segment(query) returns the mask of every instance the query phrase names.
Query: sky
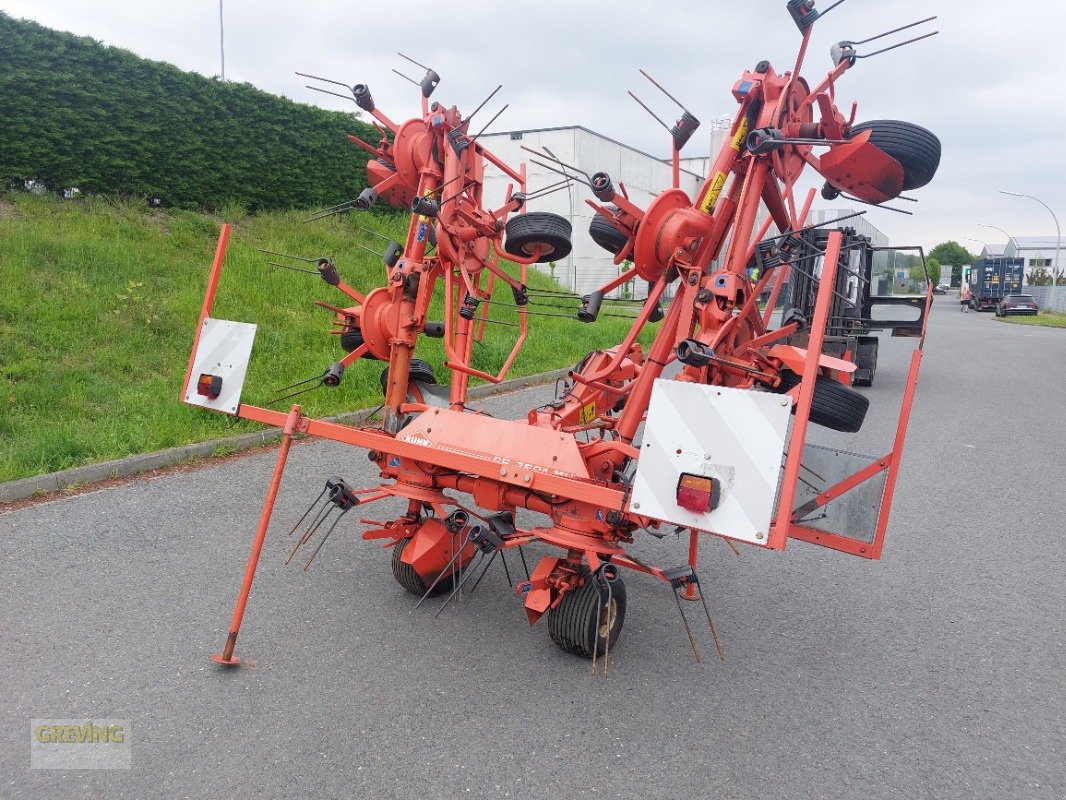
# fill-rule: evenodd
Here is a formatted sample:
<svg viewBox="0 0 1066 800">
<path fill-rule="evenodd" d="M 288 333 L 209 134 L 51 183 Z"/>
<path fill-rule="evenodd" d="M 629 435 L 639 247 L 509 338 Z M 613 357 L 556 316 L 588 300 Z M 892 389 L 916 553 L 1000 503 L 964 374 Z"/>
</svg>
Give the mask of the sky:
<svg viewBox="0 0 1066 800">
<path fill-rule="evenodd" d="M 433 98 L 469 113 L 500 83 L 504 87 L 477 117 L 484 123 L 505 103 L 509 106 L 490 131 L 581 125 L 662 158 L 670 154 L 666 132 L 626 94 L 631 89 L 670 123 L 678 110 L 636 71 L 643 67 L 704 123 L 682 154 L 707 155 L 710 122 L 737 109 L 730 90 L 743 71 L 766 58 L 780 73 L 793 67 L 800 36 L 781 0 L 759 0 L 730 4 L 698 0 L 673 0 L 669 3 L 539 0 L 435 2 L 411 0 L 401 3 L 307 0 L 301 3 L 224 0 L 226 78 L 322 107 L 355 110 L 353 104 L 308 90 L 296 71 L 369 85 L 379 108 L 396 121 L 418 114 L 418 91 L 391 69 L 420 80 L 423 71 L 396 55 L 399 51 L 438 71 L 442 80 Z M 857 102 L 856 121 L 899 118 L 928 128 L 942 140 L 940 171 L 929 185 L 910 194 L 918 203 L 895 202 L 913 217 L 871 207 L 868 218 L 898 246 L 956 241 L 977 253 L 983 244 L 1006 243 L 1007 235 L 984 225 L 997 226 L 1011 236 L 1056 236 L 1052 215 L 1034 200 L 998 194 L 1000 188 L 1038 197 L 1066 224 L 1066 93 L 1062 85 L 1066 55 L 1061 43 L 1066 7 L 1054 2 L 970 0 L 847 0 L 816 23 L 803 74 L 813 85 L 832 67 L 828 49 L 839 40 L 857 41 L 936 14 L 937 18 L 914 32 L 939 31 L 938 36 L 857 62 L 837 83 L 837 103 L 846 116 Z M 210 76 L 220 73 L 218 0 L 0 0 L 0 10 Z M 909 31 L 856 47 L 860 55 L 914 35 Z M 816 8 L 828 9 L 831 0 L 818 0 Z M 807 185 L 822 185 L 813 173 Z"/>
</svg>

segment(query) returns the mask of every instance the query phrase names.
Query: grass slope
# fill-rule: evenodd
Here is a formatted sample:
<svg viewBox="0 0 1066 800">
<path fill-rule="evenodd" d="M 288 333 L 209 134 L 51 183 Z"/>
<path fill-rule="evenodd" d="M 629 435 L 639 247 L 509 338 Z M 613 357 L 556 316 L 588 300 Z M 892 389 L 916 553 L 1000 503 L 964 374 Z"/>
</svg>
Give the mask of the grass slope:
<svg viewBox="0 0 1066 800">
<path fill-rule="evenodd" d="M 363 293 L 383 283 L 384 269 L 379 259 L 355 244 L 379 248 L 381 243 L 354 228 L 350 217 L 305 224 L 306 213 L 294 212 L 241 216 L 239 210 L 217 217 L 189 212 L 149 210 L 141 204 L 90 198 L 69 201 L 18 194 L 0 198 L 0 482 L 251 430 L 256 425 L 186 406 L 178 398 L 222 217 L 235 221 L 213 317 L 258 323 L 258 330 L 243 401 L 265 405 L 278 388 L 318 374 L 343 355 L 336 337 L 328 335 L 333 314 L 312 305 L 315 299 L 344 307 L 346 298 L 318 278 L 271 267 L 256 247 L 308 256 L 333 256 L 344 280 Z M 607 317 L 590 326 L 567 319 L 530 317 L 531 335 L 508 377 L 515 377 L 576 363 L 587 351 L 620 342 L 629 323 Z M 381 363 L 362 360 L 348 370 L 340 387 L 313 391 L 298 400 L 309 415 L 322 416 L 379 404 Z M 513 344 L 516 329 L 490 324 L 484 345 L 475 346 L 475 365 L 495 374 Z M 357 224 L 397 239 L 407 231 L 403 217 L 360 215 Z M 441 342 L 426 339 L 415 355 L 429 360 L 443 383 Z M 494 308 L 493 318 L 515 320 L 514 310 Z M 555 287 L 538 273 L 530 278 L 530 286 Z M 499 297 L 513 303 L 508 289 Z"/>
<path fill-rule="evenodd" d="M 1046 327 L 1066 328 L 1066 314 L 1052 310 L 1046 309 L 1040 309 L 1039 313 L 1034 316 L 1027 316 L 1013 315 L 1001 317 L 994 317 L 999 321 L 1008 323 Z"/>
</svg>

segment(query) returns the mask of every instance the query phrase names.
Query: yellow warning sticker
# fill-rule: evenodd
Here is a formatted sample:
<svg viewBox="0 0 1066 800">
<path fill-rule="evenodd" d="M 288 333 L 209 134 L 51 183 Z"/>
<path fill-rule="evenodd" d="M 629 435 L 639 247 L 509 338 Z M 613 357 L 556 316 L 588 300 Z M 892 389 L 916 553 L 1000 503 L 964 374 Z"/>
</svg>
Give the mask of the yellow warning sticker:
<svg viewBox="0 0 1066 800">
<path fill-rule="evenodd" d="M 726 173 L 720 171 L 715 173 L 707 192 L 700 204 L 700 210 L 705 213 L 710 214 L 724 186 L 727 177 Z M 730 144 L 733 150 L 739 153 L 748 133 L 750 125 L 746 116 L 741 121 L 737 131 Z"/>
<path fill-rule="evenodd" d="M 432 199 L 434 195 L 436 190 L 430 190 L 432 189 L 424 191 L 423 197 L 428 199 Z M 430 221 L 429 217 L 421 214 L 418 218 L 419 222 L 423 223 L 428 225 Z"/>
<path fill-rule="evenodd" d="M 747 117 L 744 117 L 741 122 L 736 134 L 731 142 L 732 149 L 739 152 L 749 130 L 749 123 Z"/>
<path fill-rule="evenodd" d="M 726 175 L 724 172 L 717 172 L 714 176 L 710 186 L 699 208 L 705 213 L 710 213 L 720 194 L 725 183 Z"/>
<path fill-rule="evenodd" d="M 590 402 L 581 408 L 579 415 L 579 423 L 584 424 L 591 422 L 596 416 L 595 402 Z"/>
</svg>

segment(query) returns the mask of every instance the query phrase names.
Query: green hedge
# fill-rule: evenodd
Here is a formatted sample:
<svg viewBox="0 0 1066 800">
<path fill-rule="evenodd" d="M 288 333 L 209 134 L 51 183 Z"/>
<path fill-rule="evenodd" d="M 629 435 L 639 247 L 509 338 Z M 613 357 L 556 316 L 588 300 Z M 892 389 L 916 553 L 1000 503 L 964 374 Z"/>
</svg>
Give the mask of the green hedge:
<svg viewBox="0 0 1066 800">
<path fill-rule="evenodd" d="M 352 198 L 365 186 L 365 153 L 345 139 L 346 132 L 373 138 L 373 128 L 347 113 L 327 111 L 263 92 L 247 84 L 228 83 L 180 70 L 171 65 L 141 58 L 129 52 L 0 13 L 0 185 L 15 189 L 32 178 L 55 190 L 74 186 L 85 192 L 161 198 L 169 205 L 217 209 L 228 202 L 242 205 L 251 210 L 326 206 Z"/>
</svg>

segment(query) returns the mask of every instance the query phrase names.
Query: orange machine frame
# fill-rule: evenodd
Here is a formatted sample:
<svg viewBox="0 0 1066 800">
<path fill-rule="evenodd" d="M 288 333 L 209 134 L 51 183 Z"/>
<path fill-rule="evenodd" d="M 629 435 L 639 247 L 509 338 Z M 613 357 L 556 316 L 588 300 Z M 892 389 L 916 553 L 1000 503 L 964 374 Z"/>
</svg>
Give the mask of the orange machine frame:
<svg viewBox="0 0 1066 800">
<path fill-rule="evenodd" d="M 855 61 L 844 57 L 813 90 L 799 74 L 814 20 L 793 12 L 803 36 L 794 68 L 779 75 L 766 61 L 744 73 L 732 89 L 739 106 L 729 136 L 693 200 L 674 185 L 642 210 L 602 172 L 589 181 L 598 203 L 588 201 L 624 239 L 615 263 L 631 258 L 635 266 L 585 302 L 594 307 L 607 291 L 636 276 L 649 282 L 649 296 L 622 343 L 591 354 L 571 375 L 573 386 L 556 404 L 531 410 L 525 420 L 490 420 L 466 409 L 469 376 L 497 383 L 504 379 L 527 334 L 526 265 L 547 259 L 541 245 L 516 255 L 503 241 L 507 221 L 525 205 L 525 168 L 512 169 L 468 134 L 468 119 L 423 97 L 421 116 L 397 125 L 376 108 L 365 85 L 352 88 L 357 101 L 381 125 L 382 142 L 375 146 L 350 137 L 375 156 L 368 174 L 378 197 L 413 208 L 402 258 L 387 266 L 385 285 L 364 295 L 339 281 L 332 283 L 356 304 L 336 311 L 339 330 L 360 331 L 364 341 L 340 361 L 345 368 L 366 355 L 388 363 L 383 428 L 359 427 L 305 417 L 296 404 L 287 413 L 241 403 L 235 416 L 283 429 L 282 442 L 223 652 L 214 657 L 221 664 L 236 665 L 235 644 L 293 435 L 303 433 L 367 449 L 381 470 L 382 484 L 351 493 L 361 503 L 393 495 L 408 499 L 408 512 L 396 520 L 374 523 L 363 538 L 386 540 L 387 546 L 420 533 L 423 507 L 442 519 L 451 505 L 480 520 L 488 519 L 472 507 L 508 514 L 520 507 L 547 515 L 551 525 L 525 530 L 514 528 L 499 539 L 501 549 L 539 540 L 562 550 L 560 557 L 546 557 L 520 587 L 531 623 L 581 583 L 583 564 L 594 574 L 608 562 L 670 581 L 663 569 L 645 564 L 625 551 L 636 530 L 661 524 L 632 510 L 623 470 L 640 456 L 634 444 L 655 383 L 675 359 L 683 362 L 675 380 L 745 389 L 778 387 L 785 368 L 802 376 L 790 394 L 796 410 L 777 505 L 765 546 L 782 550 L 791 537 L 868 558 L 880 558 L 924 344 L 924 326 L 911 360 L 892 449 L 872 464 L 826 489 L 812 502 L 823 505 L 884 470 L 887 478 L 873 542 L 867 543 L 801 525 L 793 507 L 817 376 L 846 373 L 853 366 L 820 352 L 842 235 L 830 233 L 806 349 L 783 346 L 798 324 L 769 329 L 770 309 L 761 313 L 756 302 L 766 289 L 775 300 L 788 268 L 787 234 L 805 226 L 814 190 L 797 204 L 794 185 L 807 165 L 846 187 L 860 199 L 877 204 L 900 194 L 901 165 L 869 142 L 868 132 L 849 139 L 850 123 L 835 106 L 835 82 Z M 438 281 L 444 284 L 446 365 L 452 376 L 447 408 L 432 407 L 410 392 L 410 361 Z M 483 334 L 496 279 L 511 285 L 520 318 L 519 338 L 497 374 L 472 367 L 471 344 Z M 751 280 L 748 269 L 772 222 L 785 234 L 776 250 L 782 265 Z M 514 180 L 500 209 L 483 208 L 483 185 L 486 162 Z M 223 225 L 200 318 L 200 328 L 211 313 L 230 231 Z M 646 354 L 636 339 L 658 313 L 669 283 L 679 283 Z M 687 561 L 695 568 L 700 530 L 689 531 Z M 444 569 L 448 553 L 442 548 L 425 580 Z M 500 266 L 500 256 L 520 265 L 517 278 Z M 770 216 L 757 231 L 755 214 L 762 203 Z M 437 252 L 427 255 L 430 227 L 436 234 Z M 470 495 L 470 504 L 457 502 L 446 490 Z M 694 348 L 707 360 L 678 358 Z M 181 394 L 193 377 L 191 359 Z M 811 151 L 818 145 L 829 149 L 820 158 Z M 463 315 L 464 303 L 482 308 Z M 674 167 L 682 138 L 675 136 Z M 695 598 L 695 581 L 685 591 Z"/>
</svg>

